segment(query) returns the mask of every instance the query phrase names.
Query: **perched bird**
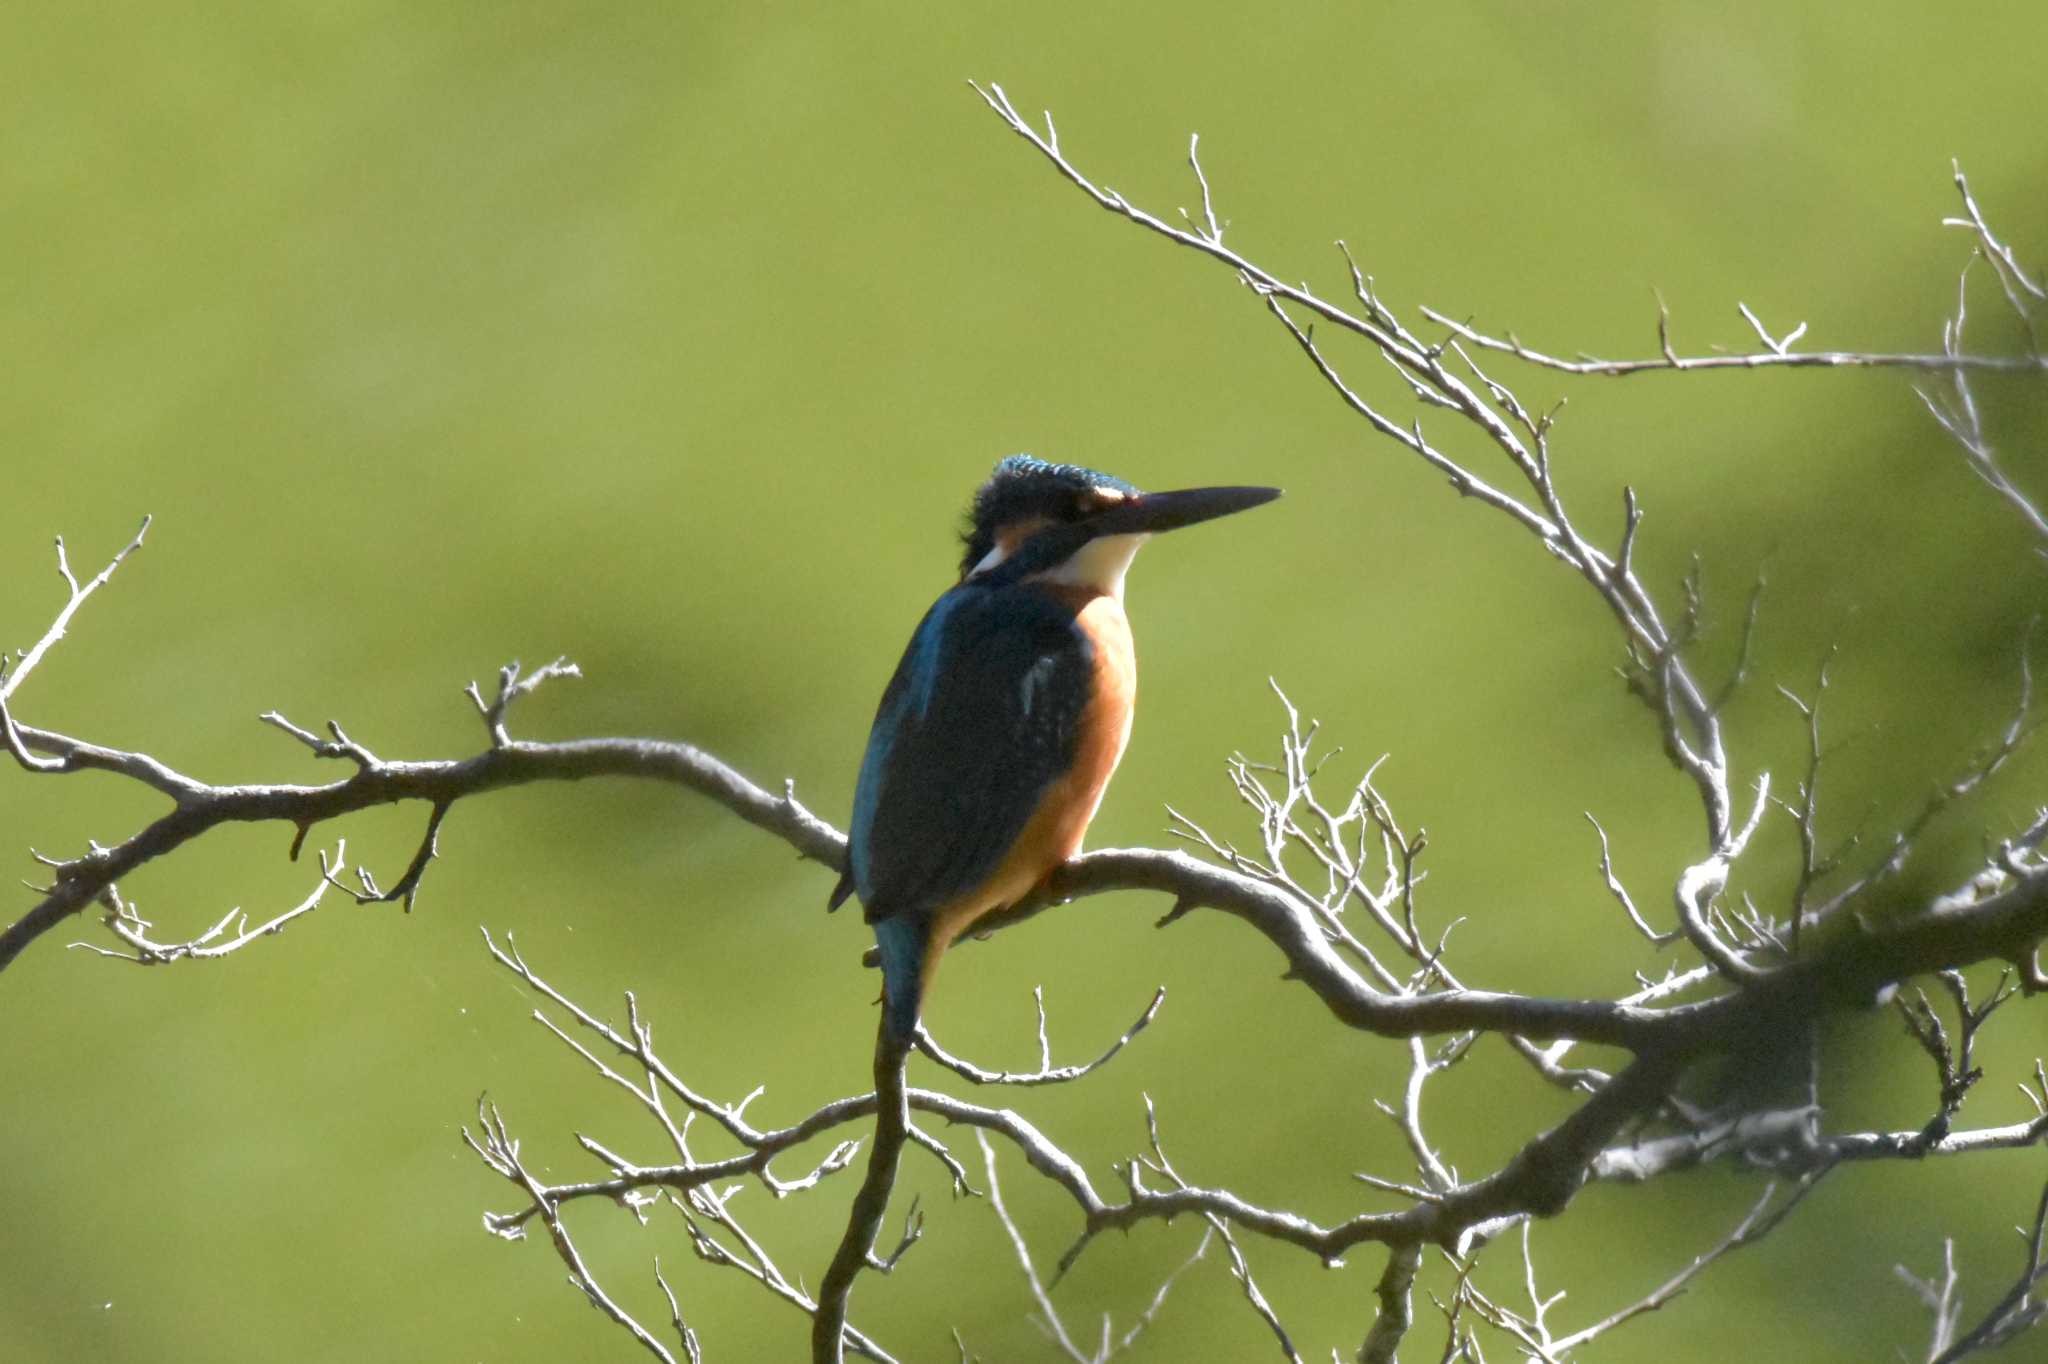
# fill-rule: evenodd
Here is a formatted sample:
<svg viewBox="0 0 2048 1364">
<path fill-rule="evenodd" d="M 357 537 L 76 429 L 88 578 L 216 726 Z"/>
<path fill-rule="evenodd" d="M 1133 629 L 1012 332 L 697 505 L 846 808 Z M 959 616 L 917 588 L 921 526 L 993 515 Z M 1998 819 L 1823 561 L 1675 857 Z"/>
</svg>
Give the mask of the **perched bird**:
<svg viewBox="0 0 2048 1364">
<path fill-rule="evenodd" d="M 915 1031 L 922 1000 L 944 950 L 988 912 L 1018 902 L 1077 851 L 1130 735 L 1135 691 L 1135 658 L 1122 600 L 1126 570 L 1149 536 L 1253 507 L 1278 497 L 1277 488 L 1223 487 L 1149 493 L 1100 472 L 1020 455 L 999 461 L 971 507 L 959 582 L 925 613 L 882 697 L 858 777 L 845 873 L 831 895 L 830 909 L 857 892 L 876 934 L 884 980 L 884 1034 L 903 1044 Z"/>
</svg>

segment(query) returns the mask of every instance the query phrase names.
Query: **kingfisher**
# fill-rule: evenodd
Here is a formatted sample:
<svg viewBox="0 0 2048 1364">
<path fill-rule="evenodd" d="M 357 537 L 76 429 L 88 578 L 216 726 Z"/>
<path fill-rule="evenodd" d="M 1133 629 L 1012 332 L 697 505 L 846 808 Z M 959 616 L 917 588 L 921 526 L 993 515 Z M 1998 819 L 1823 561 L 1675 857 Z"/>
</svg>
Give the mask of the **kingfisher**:
<svg viewBox="0 0 2048 1364">
<path fill-rule="evenodd" d="M 1123 602 L 1125 574 L 1150 536 L 1262 505 L 1281 494 L 1267 487 L 1211 487 L 1150 493 L 1094 469 L 1018 455 L 1001 460 L 972 499 L 958 581 L 927 610 L 882 696 L 857 778 L 846 869 L 830 897 L 831 910 L 856 893 L 875 932 L 883 975 L 883 1036 L 907 1047 L 942 953 L 987 914 L 1024 899 L 1078 850 L 1131 734 L 1136 662 Z"/>
</svg>

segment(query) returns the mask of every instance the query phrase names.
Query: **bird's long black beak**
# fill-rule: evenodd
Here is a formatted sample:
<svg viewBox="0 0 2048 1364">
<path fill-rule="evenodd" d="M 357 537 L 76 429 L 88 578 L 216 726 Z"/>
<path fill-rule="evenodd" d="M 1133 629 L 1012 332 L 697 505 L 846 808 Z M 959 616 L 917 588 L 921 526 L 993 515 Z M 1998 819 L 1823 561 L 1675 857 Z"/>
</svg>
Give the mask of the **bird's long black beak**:
<svg viewBox="0 0 2048 1364">
<path fill-rule="evenodd" d="M 1098 535 L 1158 533 L 1188 526 L 1259 506 L 1280 497 L 1280 488 L 1226 486 L 1143 493 L 1106 508 L 1088 522 Z"/>
</svg>

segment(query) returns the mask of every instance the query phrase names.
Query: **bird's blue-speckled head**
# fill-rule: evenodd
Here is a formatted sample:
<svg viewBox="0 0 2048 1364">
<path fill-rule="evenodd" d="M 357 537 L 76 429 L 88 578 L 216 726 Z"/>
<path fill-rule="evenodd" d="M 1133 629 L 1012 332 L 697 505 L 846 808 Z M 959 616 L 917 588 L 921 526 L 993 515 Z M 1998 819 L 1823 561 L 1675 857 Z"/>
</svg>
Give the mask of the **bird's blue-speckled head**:
<svg viewBox="0 0 2048 1364">
<path fill-rule="evenodd" d="M 1111 505 L 1139 495 L 1140 490 L 1124 480 L 1078 465 L 1051 462 L 1021 453 L 998 461 L 989 479 L 977 490 L 963 535 L 962 574 L 968 573 L 995 548 L 1003 531 L 1075 523 Z"/>
<path fill-rule="evenodd" d="M 1280 496 L 1277 488 L 1219 487 L 1148 493 L 1123 480 L 1081 466 L 1048 462 L 1024 454 L 1002 459 L 975 496 L 963 540 L 962 577 L 995 582 L 1058 570 L 1120 595 L 1123 570 L 1137 546 L 1152 535 L 1257 506 Z M 1101 562 L 1091 567 L 1080 560 L 1091 556 Z"/>
</svg>

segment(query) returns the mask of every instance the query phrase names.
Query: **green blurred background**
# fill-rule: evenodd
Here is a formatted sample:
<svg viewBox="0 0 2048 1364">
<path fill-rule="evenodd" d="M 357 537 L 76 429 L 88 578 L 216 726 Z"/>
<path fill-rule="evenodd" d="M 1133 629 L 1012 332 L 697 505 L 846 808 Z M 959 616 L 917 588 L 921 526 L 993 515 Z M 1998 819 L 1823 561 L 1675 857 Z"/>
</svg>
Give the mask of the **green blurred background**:
<svg viewBox="0 0 2048 1364">
<path fill-rule="evenodd" d="M 1953 155 L 2026 260 L 2048 254 L 2039 3 L 1944 8 L 1880 0 L 1856 7 L 1419 4 L 1290 8 L 428 5 L 17 5 L 0 26 L 1 632 L 26 645 L 60 604 L 48 537 L 93 569 L 152 511 L 151 539 L 16 700 L 22 717 L 228 781 L 336 777 L 254 716 L 332 717 L 384 755 L 452 756 L 480 741 L 462 683 L 566 652 L 588 675 L 529 701 L 514 727 L 529 737 L 632 732 L 692 740 L 842 819 L 871 706 L 912 623 L 949 576 L 959 506 L 993 458 L 1021 449 L 1102 466 L 1141 483 L 1279 482 L 1277 508 L 1153 548 L 1132 580 L 1146 704 L 1094 844 L 1160 843 L 1165 801 L 1242 838 L 1221 763 L 1275 752 L 1271 674 L 1347 749 L 1334 774 L 1389 752 L 1382 789 L 1432 840 L 1427 917 L 1456 919 L 1465 977 L 1497 988 L 1615 991 L 1646 958 L 1598 887 L 1584 809 L 1606 820 L 1620 870 L 1652 907 L 1698 839 L 1698 812 L 1612 673 L 1614 638 L 1591 595 L 1510 528 L 1366 436 L 1229 274 L 1090 209 L 972 97 L 969 76 L 1055 111 L 1071 156 L 1156 209 L 1192 203 L 1185 140 L 1195 130 L 1235 245 L 1284 274 L 1343 291 L 1332 238 L 1346 237 L 1397 307 L 1423 301 L 1566 352 L 1648 353 L 1658 287 L 1684 349 L 1751 345 L 1736 300 L 1817 346 L 1930 349 L 1970 242 L 1943 228 Z M 678 1069 L 770 1123 L 863 1084 L 874 1013 L 858 916 L 821 913 L 830 876 L 699 799 L 658 786 L 598 784 L 509 793 L 457 807 L 417 914 L 335 905 L 228 962 L 141 971 L 63 948 L 93 924 L 48 935 L 0 979 L 0 1358 L 180 1361 L 628 1357 L 631 1344 L 585 1307 L 545 1245 L 487 1238 L 478 1214 L 517 1203 L 456 1137 L 487 1088 L 548 1178 L 594 1175 L 572 1132 L 657 1162 L 657 1133 L 527 1018 L 531 1001 L 485 958 L 478 925 L 514 932 L 537 967 L 596 1008 L 634 988 Z M 1730 712 L 1739 771 L 1794 778 L 1801 735 L 1771 683 L 1802 685 L 1837 641 L 1833 828 L 1885 827 L 2003 720 L 2042 575 L 2018 522 L 1967 474 L 1897 375 L 1783 374 L 1525 383 L 1531 405 L 1569 392 L 1557 459 L 1587 527 L 1611 530 L 1628 480 L 1650 508 L 1641 561 L 1661 586 L 1703 554 L 1719 666 L 1749 578 L 1769 567 L 1756 681 Z M 931 1014 L 943 1039 L 992 1065 L 1031 1062 L 1030 986 L 1044 983 L 1059 1056 L 1089 1054 L 1167 984 L 1158 1027 L 1091 1084 L 1009 1097 L 1097 1170 L 1140 1148 L 1147 1091 L 1184 1173 L 1328 1219 L 1378 1204 L 1350 1172 L 1407 1173 L 1374 1100 L 1398 1083 L 1403 1049 L 1338 1031 L 1239 924 L 1200 914 L 1160 934 L 1154 898 L 1092 899 L 955 957 Z M 1926 1328 L 1891 1264 L 1933 1269 L 1947 1234 L 1980 1307 L 2018 1263 L 2010 1233 L 2042 1177 L 2040 1153 L 1839 1174 L 1796 1221 L 1605 1351 L 1610 1358 L 1883 1358 Z M 1048 1357 L 994 1220 L 911 1159 L 931 1226 L 894 1279 L 863 1281 L 855 1316 L 908 1359 L 951 1359 L 950 1325 L 987 1361 Z M 1536 1239 L 1572 1326 L 1642 1293 L 1737 1219 L 1753 1183 L 1721 1174 L 1590 1193 Z M 591 1205 L 571 1224 L 621 1299 L 658 1322 L 657 1252 L 715 1360 L 795 1357 L 798 1314 L 692 1257 L 678 1226 Z M 221 830 L 124 886 L 167 935 L 293 903 L 311 884 L 281 827 Z M 128 783 L 0 773 L 0 841 L 15 860 L 124 838 L 161 803 Z M 1562 1107 L 1487 1050 L 1432 1100 L 1447 1157 L 1478 1173 Z M 1358 1342 L 1380 1256 L 1330 1271 L 1256 1244 L 1252 1262 L 1310 1358 Z M 1271 1346 L 1214 1257 L 1183 1280 L 1139 1358 L 1266 1358 Z M 1058 1293 L 1084 1337 L 1104 1309 L 1126 1323 L 1200 1230 L 1184 1224 L 1102 1241 Z M 1917 1125 L 1933 1086 L 1876 1017 L 1841 1029 L 1840 1121 Z M 751 1189 L 737 1203 L 793 1275 L 820 1273 L 851 1186 L 777 1204 Z M 1948 827 L 1931 859 L 1945 871 L 2026 812 L 2045 767 L 2029 758 Z M 1984 384 L 2008 456 L 2047 487 L 2041 385 Z M 314 832 L 394 879 L 425 812 L 404 808 Z M 1977 1122 L 2021 1117 L 2012 1082 L 2041 1043 L 2038 1007 L 1993 1038 Z M 1010 1163 L 1010 1200 L 1048 1261 L 1075 1219 Z M 1791 842 L 1774 823 L 1748 884 L 1781 889 Z M 1977 342 L 2016 344 L 1980 275 Z M 1375 359 L 1353 354 L 1358 381 L 1408 413 Z M 1486 1282 L 1507 1294 L 1519 1272 L 1503 1246 Z"/>
</svg>

